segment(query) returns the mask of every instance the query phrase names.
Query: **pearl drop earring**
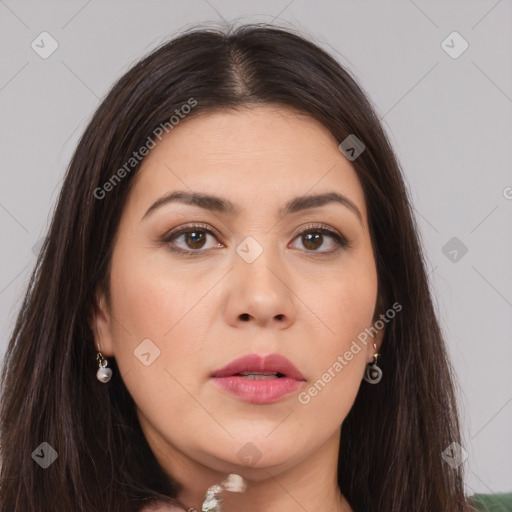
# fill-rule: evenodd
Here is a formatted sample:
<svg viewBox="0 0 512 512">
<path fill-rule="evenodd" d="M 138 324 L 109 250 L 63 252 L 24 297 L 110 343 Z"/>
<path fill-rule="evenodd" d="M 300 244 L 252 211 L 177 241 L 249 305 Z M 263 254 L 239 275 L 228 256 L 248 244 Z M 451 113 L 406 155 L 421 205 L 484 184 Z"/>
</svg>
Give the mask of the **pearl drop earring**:
<svg viewBox="0 0 512 512">
<path fill-rule="evenodd" d="M 102 355 L 100 351 L 98 351 L 97 356 L 98 365 L 99 367 L 96 374 L 98 380 L 103 383 L 107 383 L 111 379 L 112 375 L 112 369 L 106 367 L 109 361 Z"/>
</svg>

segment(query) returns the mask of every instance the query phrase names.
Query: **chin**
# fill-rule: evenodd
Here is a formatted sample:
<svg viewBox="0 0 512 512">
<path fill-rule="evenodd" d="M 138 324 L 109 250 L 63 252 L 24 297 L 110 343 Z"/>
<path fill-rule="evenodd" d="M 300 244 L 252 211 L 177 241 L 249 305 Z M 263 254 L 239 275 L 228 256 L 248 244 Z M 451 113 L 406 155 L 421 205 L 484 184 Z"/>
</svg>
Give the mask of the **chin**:
<svg viewBox="0 0 512 512">
<path fill-rule="evenodd" d="M 263 439 L 259 436 L 247 437 L 240 443 L 241 437 L 233 436 L 239 440 L 229 448 L 209 454 L 212 458 L 209 465 L 219 471 L 239 474 L 245 478 L 257 481 L 268 478 L 269 473 L 277 474 L 296 464 L 302 449 L 297 443 L 279 438 L 272 439 Z"/>
</svg>

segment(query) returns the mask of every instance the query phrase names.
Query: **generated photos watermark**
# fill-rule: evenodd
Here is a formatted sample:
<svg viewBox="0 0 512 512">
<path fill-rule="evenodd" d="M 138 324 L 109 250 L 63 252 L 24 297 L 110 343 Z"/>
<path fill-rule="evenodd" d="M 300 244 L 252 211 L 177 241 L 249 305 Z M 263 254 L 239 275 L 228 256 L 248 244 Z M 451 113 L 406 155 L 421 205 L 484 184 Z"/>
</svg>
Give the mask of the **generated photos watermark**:
<svg viewBox="0 0 512 512">
<path fill-rule="evenodd" d="M 349 363 L 353 358 L 357 354 L 362 350 L 361 344 L 365 346 L 367 345 L 369 337 L 373 338 L 382 330 L 389 321 L 395 317 L 397 312 L 402 311 L 402 305 L 396 302 L 386 312 L 380 315 L 380 319 L 375 322 L 371 327 L 365 328 L 366 329 L 357 335 L 357 340 L 353 340 L 349 349 L 342 355 L 338 355 L 336 360 L 318 380 L 298 395 L 298 401 L 303 405 L 309 404 L 312 398 L 318 395 Z"/>
<path fill-rule="evenodd" d="M 159 125 L 146 140 L 145 144 L 138 149 L 138 151 L 134 151 L 128 161 L 113 174 L 101 187 L 97 187 L 94 191 L 94 195 L 96 199 L 101 200 L 105 198 L 108 192 L 111 192 L 115 187 L 124 178 L 137 166 L 150 151 L 156 147 L 156 143 L 155 138 L 161 141 L 164 134 L 168 134 L 179 124 L 181 120 L 185 118 L 198 103 L 194 98 L 190 98 L 186 103 L 182 104 L 180 108 L 175 110 L 176 115 L 172 115 L 169 120 Z"/>
</svg>

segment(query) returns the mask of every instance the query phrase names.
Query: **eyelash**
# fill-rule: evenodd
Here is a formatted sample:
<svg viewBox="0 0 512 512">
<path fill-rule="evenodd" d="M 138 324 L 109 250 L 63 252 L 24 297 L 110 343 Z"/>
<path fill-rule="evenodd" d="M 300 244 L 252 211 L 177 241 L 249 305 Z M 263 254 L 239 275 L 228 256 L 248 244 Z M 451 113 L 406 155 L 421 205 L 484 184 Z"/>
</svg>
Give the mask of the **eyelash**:
<svg viewBox="0 0 512 512">
<path fill-rule="evenodd" d="M 333 254 L 341 249 L 346 249 L 352 246 L 346 237 L 324 225 L 319 225 L 309 225 L 296 234 L 294 240 L 306 233 L 318 233 L 331 237 L 338 247 L 332 250 L 325 252 L 305 249 L 307 253 L 311 253 L 322 256 L 328 256 Z M 218 238 L 220 235 L 210 229 L 207 225 L 197 224 L 191 224 L 167 233 L 161 240 L 162 243 L 169 244 L 168 248 L 173 252 L 180 254 L 196 256 L 209 250 L 200 249 L 194 250 L 187 250 L 170 245 L 171 241 L 175 238 L 181 235 L 196 231 L 204 232 Z"/>
</svg>

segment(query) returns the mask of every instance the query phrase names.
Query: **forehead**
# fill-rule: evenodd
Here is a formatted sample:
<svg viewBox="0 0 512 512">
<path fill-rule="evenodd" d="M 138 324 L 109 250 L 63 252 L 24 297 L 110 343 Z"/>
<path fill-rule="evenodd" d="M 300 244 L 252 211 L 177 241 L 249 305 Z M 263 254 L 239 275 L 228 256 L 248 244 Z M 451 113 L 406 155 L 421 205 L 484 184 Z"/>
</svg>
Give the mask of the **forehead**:
<svg viewBox="0 0 512 512">
<path fill-rule="evenodd" d="M 336 191 L 350 198 L 366 217 L 364 194 L 355 170 L 338 148 L 339 143 L 323 125 L 311 117 L 288 107 L 266 106 L 203 113 L 184 119 L 150 151 L 142 163 L 134 182 L 131 193 L 136 203 L 146 205 L 161 195 L 177 189 L 213 194 L 228 198 L 243 208 L 252 203 L 275 210 L 293 196 L 322 193 Z"/>
<path fill-rule="evenodd" d="M 297 160 L 304 153 L 309 153 L 313 156 L 335 148 L 338 144 L 330 132 L 320 123 L 307 114 L 285 106 L 262 105 L 228 110 L 204 111 L 188 119 L 186 118 L 167 135 L 159 145 L 161 150 L 152 153 L 161 153 L 167 150 L 184 151 L 194 147 L 197 158 L 209 158 L 223 159 L 243 158 L 247 154 L 266 160 L 266 157 L 275 158 L 281 155 L 291 161 Z"/>
</svg>

